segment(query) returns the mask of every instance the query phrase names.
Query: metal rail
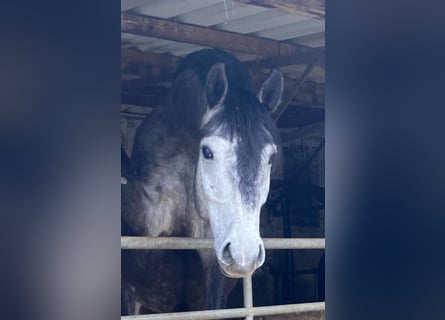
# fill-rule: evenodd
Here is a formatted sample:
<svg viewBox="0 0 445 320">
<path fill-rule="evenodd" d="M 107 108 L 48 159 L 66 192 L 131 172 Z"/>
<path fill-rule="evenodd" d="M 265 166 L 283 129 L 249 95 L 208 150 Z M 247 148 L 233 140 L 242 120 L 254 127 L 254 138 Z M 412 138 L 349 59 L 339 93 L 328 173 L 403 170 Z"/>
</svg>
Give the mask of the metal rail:
<svg viewBox="0 0 445 320">
<path fill-rule="evenodd" d="M 243 288 L 244 308 L 197 311 L 172 313 L 153 314 L 145 315 L 122 316 L 120 320 L 196 320 L 223 319 L 243 317 L 247 320 L 253 320 L 253 316 L 260 316 L 295 313 L 300 313 L 314 311 L 325 311 L 325 303 L 321 302 L 294 304 L 262 307 L 253 307 L 252 286 L 252 281 L 251 276 L 243 278 Z M 121 237 L 121 249 L 131 249 L 144 250 L 142 249 L 183 250 L 213 249 L 213 239 L 203 238 L 167 237 Z M 265 249 L 325 249 L 325 238 L 263 238 Z"/>
<path fill-rule="evenodd" d="M 121 249 L 151 249 L 174 250 L 186 250 L 209 249 L 213 249 L 213 239 L 203 238 L 167 237 L 121 237 Z M 325 249 L 325 238 L 262 238 L 266 249 L 270 250 L 275 249 Z"/>
<path fill-rule="evenodd" d="M 247 277 L 243 278 L 243 295 L 244 305 L 245 309 L 251 310 L 253 306 L 252 286 L 252 280 L 251 275 Z M 253 320 L 253 313 L 249 313 L 245 319 L 246 320 Z"/>
<path fill-rule="evenodd" d="M 325 302 L 315 302 L 313 303 L 306 303 L 272 306 L 245 308 L 222 309 L 218 310 L 194 311 L 188 312 L 169 313 L 144 315 L 124 316 L 120 318 L 123 320 L 196 320 L 219 319 L 225 319 L 241 317 L 274 315 L 278 314 L 301 313 L 315 311 L 325 311 Z"/>
</svg>

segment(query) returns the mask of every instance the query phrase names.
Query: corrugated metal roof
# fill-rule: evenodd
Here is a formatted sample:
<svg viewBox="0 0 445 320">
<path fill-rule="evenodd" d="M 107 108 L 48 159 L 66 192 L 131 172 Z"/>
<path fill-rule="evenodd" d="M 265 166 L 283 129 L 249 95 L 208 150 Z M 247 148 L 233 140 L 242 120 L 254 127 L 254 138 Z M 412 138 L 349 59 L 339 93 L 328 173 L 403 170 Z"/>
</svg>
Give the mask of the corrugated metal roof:
<svg viewBox="0 0 445 320">
<path fill-rule="evenodd" d="M 282 41 L 314 48 L 324 47 L 324 34 L 325 24 L 324 20 L 282 11 L 278 9 L 268 8 L 241 3 L 231 0 L 121 0 L 121 11 L 139 15 L 167 19 L 173 22 L 190 24 L 218 30 L 250 35 L 257 37 Z M 122 48 L 135 48 L 139 50 L 157 53 L 167 53 L 177 56 L 184 56 L 190 53 L 203 48 L 203 46 L 186 43 L 124 33 L 122 33 Z M 324 83 L 324 71 L 312 73 L 310 80 Z M 245 60 L 256 59 L 256 55 L 243 54 L 240 59 Z M 302 68 L 286 68 L 282 71 L 289 70 L 298 70 Z"/>
<path fill-rule="evenodd" d="M 148 0 L 143 4 L 136 7 L 131 10 L 132 13 L 162 18 L 170 18 L 195 10 L 200 9 L 204 10 L 210 5 L 215 4 L 222 1 L 220 0 L 156 0 Z"/>
<path fill-rule="evenodd" d="M 122 11 L 142 15 L 167 19 L 173 21 L 207 27 L 218 30 L 228 31 L 281 41 L 290 40 L 298 45 L 298 38 L 323 33 L 325 26 L 324 20 L 311 18 L 285 12 L 278 9 L 270 9 L 236 2 L 236 1 L 227 0 L 122 0 Z M 127 48 L 133 44 L 141 50 L 150 50 L 152 44 L 158 51 L 158 43 L 153 42 L 151 38 L 146 37 L 146 43 L 138 38 L 132 38 L 123 35 L 123 39 Z M 182 45 L 172 47 L 168 52 L 174 55 L 184 55 L 193 50 L 193 45 L 182 43 Z M 313 47 L 323 46 L 324 42 L 318 41 Z M 203 47 L 195 45 L 195 51 Z M 188 46 L 191 50 L 185 50 Z"/>
<path fill-rule="evenodd" d="M 313 48 L 321 48 L 322 50 L 314 50 L 304 59 L 304 53 L 290 62 L 280 64 L 280 70 L 285 75 L 284 102 L 294 94 L 295 89 L 299 87 L 301 78 L 315 51 L 322 52 L 325 42 L 325 21 L 305 15 L 292 13 L 273 8 L 268 8 L 246 4 L 231 0 L 121 0 L 121 11 L 130 14 L 169 20 L 167 31 L 173 33 L 176 28 L 172 27 L 172 23 L 192 25 L 222 31 L 235 33 Z M 144 33 L 138 30 L 137 34 L 121 32 L 121 48 L 137 50 L 123 50 L 122 73 L 121 77 L 124 90 L 122 111 L 125 117 L 146 115 L 147 107 L 157 107 L 157 103 L 166 97 L 160 93 L 147 94 L 146 88 L 168 88 L 171 84 L 172 71 L 175 65 L 176 57 L 182 57 L 206 47 L 199 45 L 140 35 Z M 314 121 L 321 121 L 319 108 L 324 107 L 324 92 L 325 72 L 324 65 L 316 65 L 311 70 L 301 90 L 294 97 L 282 120 L 286 118 L 286 123 L 279 123 L 280 128 L 291 128 L 284 140 L 293 141 L 298 128 Z M 247 65 L 253 77 L 257 77 L 257 81 L 270 72 L 276 57 L 257 55 L 260 50 L 248 51 L 234 52 L 241 61 L 249 61 Z M 324 136 L 324 132 L 317 127 L 298 134 L 320 137 Z M 166 38 L 173 39 L 181 38 L 167 35 Z M 126 28 L 127 32 L 132 32 L 132 28 Z M 263 63 L 269 59 L 272 63 Z M 154 31 L 146 34 L 155 35 Z M 142 54 L 136 51 L 147 52 Z M 124 104 L 137 104 L 129 106 Z M 303 107 L 299 109 L 294 106 Z"/>
<path fill-rule="evenodd" d="M 207 7 L 194 10 L 177 16 L 177 21 L 193 24 L 198 24 L 202 26 L 211 26 L 223 24 L 227 24 L 230 20 L 231 24 L 236 19 L 240 19 L 254 15 L 261 12 L 267 11 L 267 9 L 261 7 L 253 6 L 235 2 L 234 1 L 230 7 L 225 6 L 223 1 L 220 0 L 216 3 Z"/>
</svg>

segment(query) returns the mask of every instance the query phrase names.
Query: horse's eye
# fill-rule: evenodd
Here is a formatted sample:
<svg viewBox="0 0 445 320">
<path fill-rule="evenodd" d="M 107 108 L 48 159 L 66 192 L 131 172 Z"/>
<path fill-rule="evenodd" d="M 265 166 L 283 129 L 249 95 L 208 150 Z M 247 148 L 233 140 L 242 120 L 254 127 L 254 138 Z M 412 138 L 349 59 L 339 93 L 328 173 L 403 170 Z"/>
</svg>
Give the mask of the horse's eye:
<svg viewBox="0 0 445 320">
<path fill-rule="evenodd" d="M 276 153 L 274 153 L 270 156 L 269 160 L 269 164 L 272 165 L 275 161 L 276 157 Z"/>
<path fill-rule="evenodd" d="M 211 150 L 207 146 L 203 146 L 202 149 L 202 153 L 205 159 L 211 159 L 209 160 L 213 159 L 213 154 Z"/>
</svg>

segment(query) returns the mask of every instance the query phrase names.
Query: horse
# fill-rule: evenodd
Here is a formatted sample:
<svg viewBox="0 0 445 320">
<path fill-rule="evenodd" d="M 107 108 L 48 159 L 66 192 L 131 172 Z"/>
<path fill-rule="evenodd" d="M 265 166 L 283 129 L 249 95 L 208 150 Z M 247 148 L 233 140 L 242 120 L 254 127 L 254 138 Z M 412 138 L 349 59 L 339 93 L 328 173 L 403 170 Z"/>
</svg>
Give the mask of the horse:
<svg viewBox="0 0 445 320">
<path fill-rule="evenodd" d="M 138 308 L 131 307 L 132 312 L 137 312 L 141 305 L 151 312 L 167 312 L 180 309 L 184 304 L 186 309 L 218 309 L 224 307 L 228 294 L 233 289 L 236 279 L 249 276 L 265 262 L 265 248 L 259 232 L 260 209 L 268 197 L 271 171 L 280 157 L 280 145 L 276 127 L 270 115 L 280 105 L 283 88 L 283 77 L 280 71 L 273 69 L 256 95 L 251 83 L 248 71 L 234 55 L 221 50 L 203 49 L 186 56 L 179 66 L 165 106 L 154 110 L 139 127 L 136 133 L 131 157 L 122 189 L 122 218 L 136 236 L 172 236 L 213 238 L 214 250 L 197 250 L 195 256 L 178 258 L 166 250 L 150 259 L 154 252 L 145 252 L 139 265 L 146 269 L 145 290 L 140 290 Z M 165 302 L 163 307 L 155 308 L 149 307 L 158 296 L 181 291 L 196 293 L 192 299 L 177 296 L 176 301 Z M 163 271 L 161 283 L 149 284 L 153 281 L 154 266 Z M 127 291 L 135 298 L 137 289 L 133 283 Z M 179 277 L 187 277 L 186 281 L 179 281 Z M 191 287 L 202 283 L 203 288 Z M 159 263 L 166 263 L 160 269 Z"/>
<path fill-rule="evenodd" d="M 198 255 L 191 252 L 182 251 L 154 250 L 147 251 L 141 250 L 134 251 L 130 250 L 123 250 L 121 257 L 121 311 L 122 315 L 131 315 L 143 313 L 184 311 L 188 309 L 195 310 L 203 307 L 205 298 L 202 291 L 195 289 L 201 287 L 204 282 Z M 121 192 L 122 200 L 129 190 L 127 186 L 135 186 L 135 180 L 129 157 L 121 146 L 121 180 L 122 187 Z M 121 236 L 138 236 L 121 216 Z"/>
</svg>

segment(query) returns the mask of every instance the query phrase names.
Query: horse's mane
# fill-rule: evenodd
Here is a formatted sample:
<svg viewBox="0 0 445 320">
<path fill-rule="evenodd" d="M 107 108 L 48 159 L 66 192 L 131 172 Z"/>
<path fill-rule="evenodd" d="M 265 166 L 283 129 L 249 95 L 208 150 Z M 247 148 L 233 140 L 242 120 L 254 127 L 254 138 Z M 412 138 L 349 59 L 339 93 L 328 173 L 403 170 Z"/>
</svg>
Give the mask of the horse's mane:
<svg viewBox="0 0 445 320">
<path fill-rule="evenodd" d="M 257 170 L 261 160 L 263 147 L 269 143 L 279 145 L 279 140 L 274 121 L 270 117 L 269 110 L 259 102 L 253 90 L 248 72 L 244 65 L 234 56 L 221 50 L 205 49 L 193 53 L 184 59 L 178 69 L 177 75 L 179 76 L 190 70 L 197 76 L 203 88 L 205 84 L 207 73 L 213 65 L 220 62 L 224 63 L 229 88 L 223 109 L 217 113 L 200 129 L 203 136 L 210 135 L 217 131 L 229 139 L 236 139 L 238 143 L 238 168 L 240 175 L 240 184 L 247 194 L 251 195 L 251 181 L 254 181 Z"/>
<path fill-rule="evenodd" d="M 224 51 L 215 49 L 203 49 L 187 56 L 180 64 L 176 73 L 176 77 L 187 70 L 192 70 L 198 77 L 201 84 L 204 85 L 207 74 L 211 67 L 215 64 L 220 62 L 224 63 L 229 86 L 229 90 L 238 89 L 242 88 L 248 90 L 252 90 L 249 74 L 244 65 L 234 56 Z"/>
</svg>

